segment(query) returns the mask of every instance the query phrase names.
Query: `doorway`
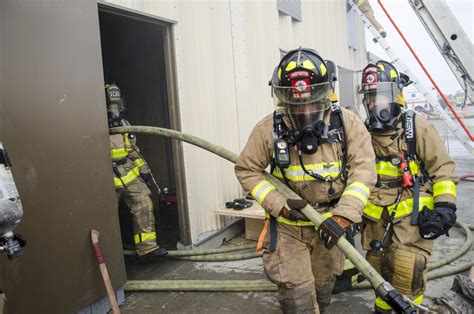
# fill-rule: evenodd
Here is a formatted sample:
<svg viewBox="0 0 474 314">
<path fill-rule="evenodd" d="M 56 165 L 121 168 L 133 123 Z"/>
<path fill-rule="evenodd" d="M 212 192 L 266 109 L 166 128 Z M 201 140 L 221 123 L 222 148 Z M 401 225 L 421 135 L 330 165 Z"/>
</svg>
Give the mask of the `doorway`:
<svg viewBox="0 0 474 314">
<path fill-rule="evenodd" d="M 180 129 L 176 87 L 174 80 L 172 61 L 170 60 L 172 24 L 149 17 L 106 5 L 99 5 L 99 18 L 104 78 L 107 83 L 115 83 L 121 90 L 127 108 L 126 119 L 133 125 L 138 125 Z M 150 168 L 162 192 L 159 197 L 155 192 L 152 196 L 156 225 L 157 242 L 160 246 L 170 250 L 176 249 L 178 241 L 186 245 L 189 240 L 188 229 L 188 221 L 185 198 L 184 177 L 181 148 L 167 138 L 137 133 L 137 146 Z M 120 225 L 124 249 L 134 249 L 132 217 L 124 203 L 120 201 L 119 208 Z"/>
</svg>

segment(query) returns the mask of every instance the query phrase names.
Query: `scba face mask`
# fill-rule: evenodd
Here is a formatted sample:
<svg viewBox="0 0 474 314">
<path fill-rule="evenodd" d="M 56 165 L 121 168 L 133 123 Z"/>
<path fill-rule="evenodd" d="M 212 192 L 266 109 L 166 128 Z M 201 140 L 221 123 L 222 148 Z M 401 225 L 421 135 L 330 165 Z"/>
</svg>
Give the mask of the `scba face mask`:
<svg viewBox="0 0 474 314">
<path fill-rule="evenodd" d="M 398 123 L 398 119 L 401 112 L 401 107 L 403 103 L 403 95 L 397 84 L 392 82 L 387 83 L 378 83 L 376 87 L 364 91 L 364 95 L 363 104 L 366 109 L 368 117 L 366 121 L 366 125 L 371 132 L 383 132 L 391 129 L 395 129 Z"/>
<path fill-rule="evenodd" d="M 327 127 L 323 121 L 324 113 L 329 107 L 329 102 L 324 102 L 322 103 L 317 103 L 302 105 L 289 105 L 287 108 L 287 113 L 292 123 L 293 127 L 290 132 L 289 139 L 292 143 L 296 144 L 298 149 L 301 149 L 302 152 L 306 154 L 313 154 L 316 152 L 321 141 L 321 138 L 325 131 L 327 131 Z"/>
</svg>

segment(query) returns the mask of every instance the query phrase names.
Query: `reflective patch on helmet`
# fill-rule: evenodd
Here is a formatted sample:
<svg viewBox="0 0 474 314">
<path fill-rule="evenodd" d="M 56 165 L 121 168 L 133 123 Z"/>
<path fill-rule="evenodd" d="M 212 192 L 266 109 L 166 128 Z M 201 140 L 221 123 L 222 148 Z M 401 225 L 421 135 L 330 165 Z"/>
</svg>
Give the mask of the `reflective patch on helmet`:
<svg viewBox="0 0 474 314">
<path fill-rule="evenodd" d="M 391 69 L 390 72 L 390 77 L 393 78 L 397 78 L 398 76 L 395 70 Z"/>
<path fill-rule="evenodd" d="M 378 66 L 381 70 L 381 71 L 385 72 L 385 68 L 383 64 L 381 63 L 379 63 Z"/>
<path fill-rule="evenodd" d="M 321 63 L 320 65 L 321 75 L 324 76 L 326 74 L 327 70 L 324 64 Z"/>
<path fill-rule="evenodd" d="M 294 69 L 295 67 L 296 69 L 296 65 L 297 65 L 295 61 L 290 61 L 286 67 L 285 70 L 286 71 L 288 72 Z"/>
<path fill-rule="evenodd" d="M 316 67 L 315 66 L 310 60 L 306 60 L 304 61 L 303 61 L 301 65 L 302 67 L 307 69 L 312 70 Z"/>
</svg>

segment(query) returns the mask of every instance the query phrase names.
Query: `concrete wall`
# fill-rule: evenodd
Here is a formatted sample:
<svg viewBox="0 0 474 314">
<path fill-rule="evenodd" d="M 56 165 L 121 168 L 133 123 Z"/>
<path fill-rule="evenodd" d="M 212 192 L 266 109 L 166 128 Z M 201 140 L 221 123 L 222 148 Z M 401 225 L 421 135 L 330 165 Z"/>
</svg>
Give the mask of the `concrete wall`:
<svg viewBox="0 0 474 314">
<path fill-rule="evenodd" d="M 280 49 L 288 50 L 301 46 L 315 48 L 324 58 L 333 60 L 339 65 L 349 70 L 361 69 L 366 62 L 363 23 L 357 22 L 359 49 L 349 48 L 347 43 L 346 0 L 302 1 L 302 22 L 296 21 L 278 11 L 276 1 L 152 1 L 112 0 L 106 2 L 158 17 L 175 21 L 174 28 L 176 52 L 177 74 L 182 130 L 237 152 L 241 151 L 254 124 L 274 109 L 267 83 L 280 57 Z M 241 188 L 234 175 L 233 165 L 200 149 L 184 144 L 184 156 L 187 195 L 192 242 L 199 241 L 201 233 L 222 228 L 224 219 L 213 214 L 213 210 L 241 194 Z"/>
</svg>

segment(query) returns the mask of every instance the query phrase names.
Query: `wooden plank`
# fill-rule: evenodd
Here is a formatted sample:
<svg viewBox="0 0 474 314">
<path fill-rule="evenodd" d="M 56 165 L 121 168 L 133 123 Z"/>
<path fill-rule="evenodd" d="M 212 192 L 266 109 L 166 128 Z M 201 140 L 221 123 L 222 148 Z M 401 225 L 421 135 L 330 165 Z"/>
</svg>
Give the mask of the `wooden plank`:
<svg viewBox="0 0 474 314">
<path fill-rule="evenodd" d="M 264 219 L 265 217 L 265 212 L 263 208 L 255 201 L 250 201 L 254 204 L 251 207 L 240 210 L 236 210 L 232 208 L 221 207 L 213 211 L 217 214 L 222 215 L 236 217 L 252 218 L 257 219 Z"/>
</svg>

